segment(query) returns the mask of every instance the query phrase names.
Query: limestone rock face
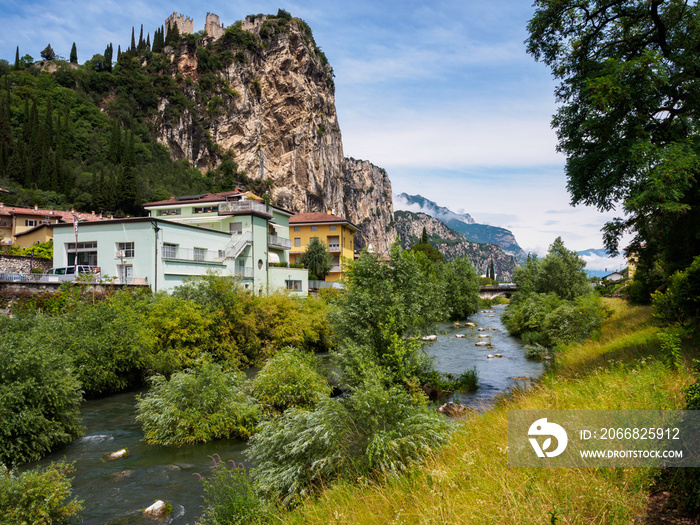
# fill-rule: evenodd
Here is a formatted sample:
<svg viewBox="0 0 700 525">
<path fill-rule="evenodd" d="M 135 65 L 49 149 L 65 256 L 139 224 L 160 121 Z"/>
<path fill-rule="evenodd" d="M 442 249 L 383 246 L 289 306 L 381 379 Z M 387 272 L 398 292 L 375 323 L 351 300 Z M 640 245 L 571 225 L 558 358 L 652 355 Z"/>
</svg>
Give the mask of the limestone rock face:
<svg viewBox="0 0 700 525">
<path fill-rule="evenodd" d="M 264 17 L 241 23 L 241 29 L 257 35 L 258 49 L 230 49 L 233 60 L 219 70 L 202 72 L 196 48 L 183 45 L 170 53 L 173 75 L 181 75 L 181 90 L 192 103 L 185 110 L 179 109 L 169 100 L 162 100 L 153 124 L 157 140 L 168 147 L 174 160 L 188 159 L 193 166 L 205 171 L 219 165 L 224 154 L 233 154 L 233 159 L 249 178 L 270 181 L 273 203 L 294 212 L 334 211 L 362 229 L 355 241 L 359 248 L 371 244 L 379 253 L 387 253 L 395 231 L 389 226 L 393 221 L 391 186 L 386 172 L 367 163 L 344 158 L 341 134 L 336 112 L 332 70 L 315 44 L 308 28 L 303 22 L 294 19 L 285 24 L 285 29 L 270 36 L 264 26 Z M 203 95 L 202 83 L 218 84 L 213 95 Z M 199 40 L 199 47 L 209 42 L 206 37 Z M 216 42 L 218 46 L 227 41 L 225 37 Z"/>
</svg>

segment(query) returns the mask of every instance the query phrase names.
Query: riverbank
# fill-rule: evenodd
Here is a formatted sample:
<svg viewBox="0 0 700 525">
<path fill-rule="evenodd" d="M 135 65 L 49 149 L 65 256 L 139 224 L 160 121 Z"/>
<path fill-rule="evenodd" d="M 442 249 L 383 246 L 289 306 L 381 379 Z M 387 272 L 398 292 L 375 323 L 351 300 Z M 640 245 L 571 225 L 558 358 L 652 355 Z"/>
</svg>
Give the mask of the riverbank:
<svg viewBox="0 0 700 525">
<path fill-rule="evenodd" d="M 557 360 L 556 365 L 529 389 L 515 392 L 484 414 L 475 414 L 457 425 L 449 444 L 422 468 L 407 476 L 388 480 L 380 485 L 360 485 L 353 483 L 340 483 L 280 519 L 280 523 L 309 524 L 440 524 L 631 523 L 646 513 L 647 497 L 655 472 L 651 469 L 629 468 L 509 468 L 507 454 L 508 438 L 508 410 L 557 409 L 620 410 L 683 409 L 685 404 L 682 389 L 695 381 L 688 366 L 673 370 L 667 365 L 658 341 L 659 328 L 652 326 L 650 308 L 629 306 L 619 299 L 606 299 L 605 303 L 615 313 L 605 322 L 599 340 L 566 347 Z M 686 355 L 686 363 L 699 356 Z"/>
</svg>

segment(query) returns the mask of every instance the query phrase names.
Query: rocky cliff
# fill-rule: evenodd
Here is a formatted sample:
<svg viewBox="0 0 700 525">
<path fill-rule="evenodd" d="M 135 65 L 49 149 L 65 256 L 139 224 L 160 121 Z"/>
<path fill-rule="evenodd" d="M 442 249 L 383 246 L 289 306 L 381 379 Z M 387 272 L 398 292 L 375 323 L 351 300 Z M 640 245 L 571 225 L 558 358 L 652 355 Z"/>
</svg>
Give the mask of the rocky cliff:
<svg viewBox="0 0 700 525">
<path fill-rule="evenodd" d="M 183 109 L 183 102 L 163 98 L 153 123 L 158 141 L 169 148 L 174 159 L 188 159 L 192 165 L 204 170 L 216 168 L 224 158 L 232 158 L 248 178 L 269 180 L 273 202 L 292 211 L 303 212 L 334 210 L 362 229 L 356 240 L 358 248 L 371 244 L 379 253 L 387 253 L 394 236 L 391 184 L 385 172 L 369 163 L 344 158 L 341 134 L 336 112 L 332 71 L 306 24 L 298 19 L 285 20 L 258 16 L 236 23 L 218 41 L 205 37 L 185 39 L 176 49 L 166 48 L 165 52 L 171 62 L 170 72 L 180 81 L 180 90 L 188 99 Z"/>
<path fill-rule="evenodd" d="M 476 269 L 478 274 L 485 274 L 490 261 L 493 260 L 495 269 L 496 277 L 499 281 L 511 281 L 514 270 L 519 266 L 519 262 L 514 256 L 506 254 L 500 246 L 492 244 L 482 244 L 469 241 L 460 233 L 449 227 L 439 220 L 427 214 L 404 211 L 398 211 L 394 214 L 396 228 L 403 248 L 408 248 L 419 242 L 424 228 L 428 236 L 429 244 L 440 251 L 448 262 L 460 257 L 466 257 Z"/>
</svg>

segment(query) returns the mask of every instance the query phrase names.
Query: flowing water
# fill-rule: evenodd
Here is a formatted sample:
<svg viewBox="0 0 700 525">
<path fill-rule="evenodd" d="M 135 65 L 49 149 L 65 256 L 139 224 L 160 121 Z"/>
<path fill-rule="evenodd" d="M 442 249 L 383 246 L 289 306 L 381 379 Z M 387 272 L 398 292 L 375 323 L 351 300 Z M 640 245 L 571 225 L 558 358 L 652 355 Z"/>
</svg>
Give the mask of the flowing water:
<svg viewBox="0 0 700 525">
<path fill-rule="evenodd" d="M 86 401 L 81 412 L 86 435 L 28 468 L 63 459 L 75 463 L 76 472 L 73 481 L 73 494 L 84 502 L 82 516 L 85 524 L 153 524 L 155 520 L 143 518 L 140 511 L 160 499 L 172 504 L 173 512 L 165 519 L 156 522 L 166 524 L 193 524 L 203 511 L 202 484 L 198 475 L 207 476 L 214 458 L 244 462 L 245 441 L 225 440 L 207 444 L 176 447 L 151 446 L 142 441 L 143 434 L 135 418 L 135 393 L 124 393 L 100 400 Z M 497 395 L 503 393 L 515 384 L 528 382 L 542 373 L 542 364 L 525 360 L 522 343 L 507 334 L 500 321 L 503 306 L 497 306 L 491 311 L 482 311 L 469 319 L 478 326 L 454 328 L 451 322 L 438 326 L 437 341 L 426 346 L 427 352 L 435 358 L 435 366 L 440 372 L 457 374 L 476 366 L 479 379 L 479 389 L 473 393 L 454 395 L 454 400 L 478 409 L 487 408 Z M 130 454 L 123 459 L 106 460 L 106 455 L 126 447 Z M 481 340 L 491 343 L 491 347 L 475 346 Z M 487 354 L 502 354 L 502 358 L 488 358 Z M 464 334 L 465 338 L 456 338 L 455 334 Z"/>
<path fill-rule="evenodd" d="M 506 392 L 515 385 L 523 386 L 528 384 L 543 372 L 543 363 L 525 359 L 523 344 L 519 339 L 509 335 L 500 320 L 500 315 L 506 306 L 500 305 L 488 310 L 481 310 L 469 319 L 476 327 L 466 327 L 462 322 L 459 327 L 454 327 L 452 323 L 444 323 L 438 326 L 436 341 L 425 346 L 427 353 L 434 357 L 434 366 L 439 372 L 457 375 L 476 366 L 479 387 L 475 392 L 465 393 L 456 392 L 452 397 L 444 400 L 452 400 L 476 409 L 485 409 L 492 405 L 495 397 Z M 480 342 L 485 342 L 489 346 L 476 346 Z M 466 337 L 457 338 L 458 334 Z M 498 355 L 503 357 L 488 357 Z"/>
</svg>

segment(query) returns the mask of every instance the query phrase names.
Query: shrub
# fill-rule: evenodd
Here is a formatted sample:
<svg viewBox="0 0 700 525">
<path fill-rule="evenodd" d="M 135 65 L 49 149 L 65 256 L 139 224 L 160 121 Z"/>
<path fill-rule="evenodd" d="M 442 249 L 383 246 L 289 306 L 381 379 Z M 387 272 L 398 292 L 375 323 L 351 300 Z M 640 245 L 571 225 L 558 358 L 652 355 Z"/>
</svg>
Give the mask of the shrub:
<svg viewBox="0 0 700 525">
<path fill-rule="evenodd" d="M 677 271 L 670 277 L 668 286 L 665 292 L 653 292 L 652 297 L 652 303 L 655 313 L 655 317 L 667 324 L 687 324 L 700 317 L 700 256 L 697 256 L 689 267 L 682 271 Z"/>
<path fill-rule="evenodd" d="M 242 391 L 245 375 L 239 371 L 224 372 L 219 364 L 205 363 L 199 367 L 176 373 L 168 380 L 159 374 L 151 378 L 152 387 L 145 396 L 139 396 L 137 402 L 137 420 L 142 423 L 146 441 L 151 444 L 170 445 L 178 445 L 209 441 L 225 438 L 248 438 L 253 433 L 259 418 L 259 408 L 249 396 Z"/>
<path fill-rule="evenodd" d="M 578 296 L 575 300 L 562 304 L 546 315 L 544 322 L 543 331 L 551 347 L 560 344 L 567 344 L 573 342 L 580 342 L 595 335 L 599 331 L 603 321 L 609 314 L 598 297 L 594 295 Z"/>
<path fill-rule="evenodd" d="M 153 341 L 154 351 L 151 369 L 156 372 L 168 376 L 176 371 L 194 366 L 200 356 L 211 349 L 214 329 L 213 320 L 203 308 L 193 301 L 178 298 L 164 294 L 157 296 L 149 307 L 144 320 Z"/>
<path fill-rule="evenodd" d="M 257 489 L 285 505 L 294 505 L 302 498 L 342 475 L 355 480 L 358 476 L 395 475 L 425 459 L 433 450 L 447 441 L 447 422 L 433 409 L 423 404 L 416 404 L 403 387 L 385 388 L 378 383 L 371 383 L 354 392 L 352 396 L 342 399 L 326 399 L 313 411 L 290 409 L 281 416 L 263 425 L 258 433 L 252 438 L 247 452 L 256 462 L 255 481 Z"/>
<path fill-rule="evenodd" d="M 315 357 L 311 354 L 289 348 L 279 353 L 268 361 L 253 381 L 253 395 L 261 404 L 265 410 L 272 412 L 282 412 L 289 408 L 313 408 L 323 399 L 330 395 L 330 388 L 327 381 L 316 369 Z"/>
<path fill-rule="evenodd" d="M 540 344 L 535 343 L 533 344 L 525 345 L 525 357 L 529 359 L 538 360 L 543 360 L 549 356 L 550 356 L 550 349 Z"/>
<path fill-rule="evenodd" d="M 269 509 L 267 503 L 261 498 L 255 494 L 251 480 L 250 473 L 242 464 L 236 465 L 233 461 L 229 463 L 214 459 L 214 466 L 211 472 L 211 476 L 203 478 L 204 498 L 206 506 L 204 515 L 200 519 L 198 523 L 202 525 L 244 525 L 263 524 L 269 522 Z"/>
<path fill-rule="evenodd" d="M 60 463 L 53 463 L 46 468 L 31 470 L 20 473 L 9 470 L 0 464 L 0 525 L 32 524 L 39 525 L 61 524 L 70 522 L 82 508 L 81 503 L 75 499 L 68 500 L 71 496 L 71 485 L 69 476 L 73 471 L 73 464 Z"/>
<path fill-rule="evenodd" d="M 68 443 L 81 434 L 78 409 L 81 398 L 80 385 L 71 369 L 69 358 L 54 338 L 51 329 L 51 318 L 38 317 L 25 319 L 0 319 L 0 332 L 3 336 L 0 340 L 0 463 L 12 466 L 38 459 L 55 447 Z M 46 331 L 35 330 L 33 325 L 40 322 Z"/>
</svg>

